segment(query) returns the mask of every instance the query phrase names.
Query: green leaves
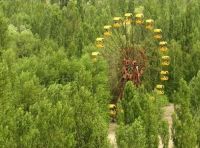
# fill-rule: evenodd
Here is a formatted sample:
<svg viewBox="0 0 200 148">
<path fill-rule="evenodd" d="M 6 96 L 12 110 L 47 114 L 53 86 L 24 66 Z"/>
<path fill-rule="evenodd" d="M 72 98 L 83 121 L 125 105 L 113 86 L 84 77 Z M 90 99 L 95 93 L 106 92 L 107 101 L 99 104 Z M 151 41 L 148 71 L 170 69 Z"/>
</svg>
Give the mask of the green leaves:
<svg viewBox="0 0 200 148">
<path fill-rule="evenodd" d="M 124 97 L 122 101 L 122 105 L 124 112 L 124 120 L 125 124 L 130 124 L 141 115 L 141 111 L 140 100 L 139 100 L 140 98 L 135 86 L 134 86 L 132 82 L 128 82 L 126 85 L 124 92 Z"/>
<path fill-rule="evenodd" d="M 190 104 L 191 98 L 191 89 L 183 79 L 181 79 L 180 82 L 180 87 L 176 97 L 178 98 L 177 102 L 177 105 L 175 109 L 176 113 L 173 118 L 173 135 L 174 145 L 177 147 L 196 147 L 197 145 L 197 134 L 198 130 L 196 133 L 196 122 L 194 116 L 192 116 L 190 107 L 194 105 L 192 104 Z M 189 130 L 191 132 L 185 132 Z"/>
<path fill-rule="evenodd" d="M 117 134 L 118 139 L 119 147 L 130 147 L 133 145 L 136 147 L 145 147 L 152 148 L 157 147 L 158 143 L 159 126 L 160 120 L 161 122 L 160 111 L 160 101 L 155 100 L 161 98 L 156 98 L 151 94 L 146 93 L 144 89 L 145 88 L 136 88 L 133 84 L 132 82 L 127 82 L 124 93 L 124 97 L 121 102 L 122 109 L 123 111 L 119 116 L 122 121 L 119 120 L 118 122 L 120 126 L 118 130 L 118 136 Z"/>
<path fill-rule="evenodd" d="M 199 95 L 200 91 L 199 93 L 200 83 L 200 71 L 199 71 L 196 77 L 194 77 L 190 83 L 190 87 L 191 93 L 190 91 L 191 97 L 191 104 L 192 110 L 195 114 L 196 111 L 198 113 L 200 110 L 200 93 Z"/>
<path fill-rule="evenodd" d="M 64 6 L 61 10 L 57 4 L 49 5 L 38 1 L 34 3 L 21 0 L 19 1 L 13 1 L 12 5 L 9 1 L 1 2 L 5 15 L 0 17 L 0 40 L 0 100 L 0 147 L 48 147 L 52 148 L 57 147 L 78 147 L 108 147 L 107 137 L 108 123 L 108 113 L 107 106 L 110 96 L 108 85 L 107 72 L 107 63 L 101 59 L 94 66 L 89 55 L 94 46 L 89 44 L 93 41 L 96 33 L 96 29 L 87 23 L 81 22 L 81 18 L 76 5 L 73 1 L 62 1 L 61 5 Z M 93 5 L 89 11 L 96 9 Z M 9 4 L 13 9 L 8 8 Z M 85 44 L 90 45 L 85 48 Z M 86 6 L 84 1 L 84 10 Z M 94 22 L 88 20 L 85 22 Z"/>
<path fill-rule="evenodd" d="M 74 147 L 75 143 L 74 134 L 74 130 L 73 108 L 69 106 L 69 104 L 65 101 L 61 102 L 59 101 L 53 105 L 50 100 L 45 99 L 41 101 L 32 106 L 30 110 L 34 116 L 35 118 L 35 124 L 36 126 L 40 132 L 37 143 L 37 146 L 42 146 L 46 144 L 50 147 Z"/>
<path fill-rule="evenodd" d="M 195 0 L 188 4 L 187 1 L 159 0 L 144 1 L 122 0 L 81 0 L 77 1 L 62 0 L 40 1 L 15 0 L 11 1 L 0 1 L 0 123 L 0 147 L 84 147 L 108 147 L 107 138 L 107 131 L 109 119 L 107 105 L 112 98 L 110 92 L 117 84 L 119 69 L 117 69 L 120 56 L 119 52 L 113 48 L 98 51 L 102 53 L 108 52 L 100 56 L 94 65 L 89 54 L 97 49 L 93 46 L 97 35 L 102 35 L 103 26 L 108 24 L 112 25 L 112 16 L 121 16 L 126 12 L 134 13 L 134 9 L 142 5 L 141 10 L 144 9 L 145 19 L 150 18 L 154 19 L 157 27 L 162 27 L 163 31 L 163 37 L 170 43 L 169 52 L 171 59 L 169 82 L 166 86 L 166 91 L 169 95 L 173 94 L 174 90 L 178 90 L 175 100 L 171 100 L 178 104 L 174 121 L 175 123 L 175 144 L 179 147 L 189 143 L 188 147 L 195 146 L 197 140 L 199 144 L 199 95 L 200 75 L 198 72 L 200 67 L 199 22 L 199 1 Z M 148 43 L 148 47 L 139 46 L 149 50 L 148 60 L 151 70 L 144 73 L 143 82 L 144 89 L 136 88 L 131 82 L 127 82 L 124 94 L 124 98 L 119 104 L 123 110 L 120 114 L 119 124 L 121 124 L 118 130 L 118 141 L 119 147 L 157 147 L 158 141 L 158 133 L 167 144 L 167 125 L 164 123 L 160 123 L 160 110 L 161 101 L 156 100 L 163 98 L 149 99 L 154 95 L 149 93 L 157 82 L 156 74 L 159 69 L 159 62 L 153 62 L 158 58 L 159 54 L 155 48 L 156 43 L 150 40 L 150 35 L 144 40 L 144 44 Z M 138 34 L 142 32 L 135 32 L 136 40 L 140 40 Z M 108 57 L 106 62 L 103 56 Z M 159 130 L 160 124 L 163 130 Z M 117 36 L 114 40 L 120 39 Z M 187 82 L 180 79 L 184 78 Z M 195 74 L 198 75 L 192 79 Z M 189 129 L 192 133 L 188 133 Z"/>
<path fill-rule="evenodd" d="M 139 118 L 132 123 L 133 124 L 127 125 L 120 125 L 120 126 L 117 131 L 117 141 L 119 148 L 128 148 L 132 147 L 137 148 L 135 147 L 141 148 L 145 148 L 146 146 L 146 135 L 144 126 L 143 121 Z"/>
<path fill-rule="evenodd" d="M 6 46 L 7 40 L 7 27 L 8 29 L 7 19 L 1 15 L 1 12 L 0 15 L 0 49 L 4 48 L 5 44 Z"/>
</svg>

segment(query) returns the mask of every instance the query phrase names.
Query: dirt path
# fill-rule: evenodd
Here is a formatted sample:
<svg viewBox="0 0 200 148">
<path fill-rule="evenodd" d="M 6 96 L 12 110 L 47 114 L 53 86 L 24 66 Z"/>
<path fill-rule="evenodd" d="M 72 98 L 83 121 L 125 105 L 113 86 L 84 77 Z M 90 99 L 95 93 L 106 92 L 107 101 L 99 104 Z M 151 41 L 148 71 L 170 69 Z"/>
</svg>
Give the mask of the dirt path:
<svg viewBox="0 0 200 148">
<path fill-rule="evenodd" d="M 165 119 L 168 123 L 169 127 L 169 134 L 170 140 L 169 138 L 168 148 L 173 148 L 172 133 L 171 128 L 172 130 L 172 115 L 174 112 L 174 105 L 173 104 L 169 104 L 168 106 L 163 107 L 164 115 L 163 114 L 164 121 Z M 162 140 L 161 140 L 159 136 L 160 141 L 159 144 L 159 148 L 163 148 Z"/>
<path fill-rule="evenodd" d="M 117 124 L 115 123 L 110 123 L 109 127 L 108 138 L 112 148 L 117 148 L 116 137 L 116 132 Z"/>
</svg>

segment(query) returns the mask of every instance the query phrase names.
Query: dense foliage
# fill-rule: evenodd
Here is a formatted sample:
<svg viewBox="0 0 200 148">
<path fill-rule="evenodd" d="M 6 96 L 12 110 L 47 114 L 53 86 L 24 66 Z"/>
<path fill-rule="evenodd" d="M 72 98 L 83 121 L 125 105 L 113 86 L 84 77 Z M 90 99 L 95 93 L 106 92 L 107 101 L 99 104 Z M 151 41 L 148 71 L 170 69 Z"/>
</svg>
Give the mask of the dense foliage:
<svg viewBox="0 0 200 148">
<path fill-rule="evenodd" d="M 134 12 L 134 9 L 142 5 L 145 9 L 144 13 L 145 17 L 154 19 L 158 28 L 162 28 L 164 37 L 169 43 L 171 61 L 170 70 L 170 79 L 166 84 L 166 88 L 168 99 L 176 105 L 174 118 L 173 137 L 175 146 L 179 148 L 200 146 L 200 93 L 199 89 L 200 85 L 200 37 L 200 31 L 199 27 L 200 21 L 200 0 L 144 0 L 142 1 L 136 0 L 19 0 L 0 0 L 0 147 L 8 148 L 13 147 L 75 147 L 79 148 L 102 147 L 109 147 L 107 139 L 109 119 L 107 105 L 112 98 L 109 70 L 109 62 L 100 56 L 96 63 L 93 63 L 90 56 L 91 52 L 96 50 L 94 43 L 96 37 L 102 34 L 102 27 L 110 23 L 113 16 L 122 16 L 126 12 Z M 157 96 L 151 91 L 157 81 L 153 73 L 144 77 L 144 85 L 137 89 L 132 83 L 128 82 L 125 89 L 123 99 L 119 104 L 122 109 L 118 122 L 119 126 L 117 134 L 117 142 L 119 147 L 144 147 L 153 148 L 158 146 L 158 135 L 161 135 L 166 147 L 168 138 L 167 128 L 161 117 L 161 108 L 166 97 Z M 154 41 L 149 39 L 150 43 Z"/>
<path fill-rule="evenodd" d="M 0 105 L 0 147 L 97 147 L 108 147 L 107 136 L 108 123 L 107 110 L 107 106 L 110 96 L 107 81 L 107 67 L 105 61 L 102 60 L 95 64 L 91 61 L 89 53 L 95 47 L 88 45 L 93 43 L 94 37 L 93 31 L 82 32 L 87 28 L 91 29 L 86 22 L 91 20 L 83 21 L 81 18 L 78 6 L 75 2 L 71 2 L 61 9 L 58 4 L 46 4 L 45 2 L 20 0 L 22 1 L 0 1 L 1 12 L 0 13 L 0 49 Z M 91 8 L 87 11 L 95 11 L 91 4 Z"/>
<path fill-rule="evenodd" d="M 122 107 L 122 111 L 119 116 L 123 116 L 118 121 L 119 125 L 118 134 L 117 140 L 119 147 L 125 147 L 129 148 L 132 144 L 134 147 L 149 148 L 153 148 L 158 146 L 159 141 L 158 137 L 159 133 L 164 137 L 168 140 L 167 136 L 168 134 L 160 130 L 160 128 L 164 130 L 163 126 L 163 122 L 165 123 L 162 119 L 162 112 L 161 107 L 166 104 L 165 103 L 166 99 L 165 97 L 161 97 L 154 94 L 147 93 L 143 88 L 138 89 L 131 83 L 133 82 L 128 82 L 126 85 L 124 97 L 120 103 Z"/>
</svg>

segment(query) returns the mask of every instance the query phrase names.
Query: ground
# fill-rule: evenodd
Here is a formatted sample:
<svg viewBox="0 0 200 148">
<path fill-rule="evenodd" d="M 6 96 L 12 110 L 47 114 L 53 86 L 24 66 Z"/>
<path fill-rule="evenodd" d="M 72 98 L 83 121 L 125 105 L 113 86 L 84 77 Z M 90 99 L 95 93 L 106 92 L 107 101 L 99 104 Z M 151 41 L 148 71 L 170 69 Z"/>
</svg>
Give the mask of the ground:
<svg viewBox="0 0 200 148">
<path fill-rule="evenodd" d="M 163 108 L 164 114 L 163 115 L 164 121 L 165 119 L 168 123 L 169 127 L 169 132 L 170 140 L 169 138 L 168 148 L 173 148 L 172 134 L 172 130 L 171 132 L 173 122 L 172 121 L 172 115 L 174 112 L 174 105 L 172 104 L 170 104 L 164 107 Z M 163 147 L 161 139 L 160 138 L 159 147 L 160 148 L 162 148 Z"/>
<path fill-rule="evenodd" d="M 113 148 L 117 148 L 116 137 L 116 132 L 117 124 L 112 122 L 111 122 L 109 126 L 108 138 L 110 143 L 112 147 Z"/>
</svg>

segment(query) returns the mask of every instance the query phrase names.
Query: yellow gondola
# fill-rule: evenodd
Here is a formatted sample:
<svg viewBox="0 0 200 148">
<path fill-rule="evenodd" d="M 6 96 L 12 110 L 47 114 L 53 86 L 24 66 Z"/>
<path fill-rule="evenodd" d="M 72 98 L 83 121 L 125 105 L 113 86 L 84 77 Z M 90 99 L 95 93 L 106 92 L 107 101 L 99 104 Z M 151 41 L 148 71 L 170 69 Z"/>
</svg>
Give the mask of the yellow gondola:
<svg viewBox="0 0 200 148">
<path fill-rule="evenodd" d="M 164 75 L 161 75 L 160 79 L 161 81 L 165 81 L 169 80 L 169 77 Z"/>
<path fill-rule="evenodd" d="M 143 24 L 144 21 L 143 20 L 144 16 L 143 13 L 139 13 L 135 15 L 136 20 L 136 24 L 140 25 Z"/>
<path fill-rule="evenodd" d="M 122 18 L 120 17 L 114 17 L 113 20 L 114 24 L 113 22 L 113 27 L 116 28 L 120 28 L 122 25 Z"/>
<path fill-rule="evenodd" d="M 104 36 L 108 37 L 111 36 L 112 32 L 111 31 L 112 26 L 110 25 L 106 25 L 108 26 L 104 26 Z"/>
<path fill-rule="evenodd" d="M 153 19 L 149 19 L 147 20 L 146 21 L 146 29 L 151 30 L 154 28 L 154 20 Z"/>
<path fill-rule="evenodd" d="M 164 95 L 164 90 L 156 90 L 156 93 L 159 95 Z"/>
<path fill-rule="evenodd" d="M 91 54 L 93 62 L 96 62 L 97 60 L 98 55 L 100 55 L 100 53 L 98 52 L 92 52 L 92 54 Z"/>
<path fill-rule="evenodd" d="M 160 64 L 163 66 L 169 66 L 170 64 L 170 62 L 167 62 L 165 61 Z"/>
<path fill-rule="evenodd" d="M 163 95 L 164 93 L 164 85 L 160 84 L 157 84 L 155 88 L 156 93 L 160 95 Z"/>
<path fill-rule="evenodd" d="M 168 75 L 169 73 L 169 71 L 161 71 L 160 74 L 163 75 Z"/>
<path fill-rule="evenodd" d="M 115 120 L 117 113 L 117 108 L 115 104 L 109 104 L 108 109 L 109 107 L 109 114 L 112 119 L 112 121 L 116 121 Z"/>
<path fill-rule="evenodd" d="M 164 89 L 164 85 L 158 84 L 157 86 L 156 84 L 156 89 Z"/>
<path fill-rule="evenodd" d="M 154 38 L 158 40 L 160 40 L 162 37 L 162 30 L 160 29 L 154 29 Z"/>
<path fill-rule="evenodd" d="M 130 25 L 132 22 L 132 15 L 133 17 L 132 13 L 126 13 L 125 15 L 125 19 L 124 23 L 127 25 Z"/>
<path fill-rule="evenodd" d="M 99 48 L 104 48 L 104 38 L 97 38 L 96 41 L 96 47 Z"/>
<path fill-rule="evenodd" d="M 170 62 L 170 57 L 168 56 L 162 56 L 162 58 L 161 65 L 164 66 L 169 66 Z"/>
<path fill-rule="evenodd" d="M 159 43 L 160 47 L 160 51 L 163 52 L 164 52 L 168 51 L 167 44 L 167 42 L 165 41 L 163 41 Z"/>
</svg>

